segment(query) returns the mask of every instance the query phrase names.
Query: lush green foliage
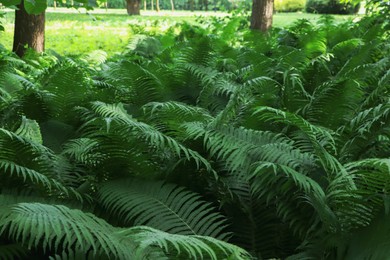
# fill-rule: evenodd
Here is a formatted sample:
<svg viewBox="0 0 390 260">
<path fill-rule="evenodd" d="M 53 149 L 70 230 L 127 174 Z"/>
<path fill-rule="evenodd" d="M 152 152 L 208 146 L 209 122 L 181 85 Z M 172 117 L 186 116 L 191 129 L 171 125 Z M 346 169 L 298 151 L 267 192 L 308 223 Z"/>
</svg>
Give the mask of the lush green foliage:
<svg viewBox="0 0 390 260">
<path fill-rule="evenodd" d="M 126 51 L 109 59 L 99 50 L 78 58 L 30 54 L 23 61 L 2 49 L 0 59 L 0 239 L 0 258 L 11 259 L 33 254 L 41 258 L 70 259 L 85 257 L 92 259 L 266 259 L 270 258 L 307 259 L 380 259 L 390 254 L 386 244 L 389 238 L 390 130 L 390 53 L 389 34 L 375 17 L 336 25 L 331 17 L 322 17 L 316 26 L 303 19 L 286 29 L 275 29 L 268 36 L 246 30 L 248 21 L 241 17 L 206 20 L 201 26 L 184 23 L 174 25 L 163 34 L 147 31 L 133 38 Z"/>
<path fill-rule="evenodd" d="M 275 0 L 274 3 L 275 10 L 278 12 L 292 12 L 303 11 L 305 8 L 306 4 L 306 0 Z"/>
<path fill-rule="evenodd" d="M 46 40 L 45 45 L 47 51 L 54 51 L 61 55 L 82 55 L 93 50 L 104 50 L 109 57 L 124 50 L 128 44 L 129 40 L 133 38 L 138 34 L 148 33 L 161 34 L 165 33 L 170 27 L 178 23 L 187 22 L 191 24 L 197 24 L 196 20 L 198 15 L 204 17 L 214 15 L 227 16 L 227 13 L 201 12 L 182 12 L 178 11 L 173 15 L 169 12 L 160 11 L 160 14 L 149 12 L 137 17 L 128 16 L 125 9 L 121 10 L 110 10 L 107 12 L 99 10 L 90 11 L 88 15 L 82 11 L 79 13 L 70 9 L 65 9 L 57 8 L 57 10 L 49 9 L 46 13 Z M 274 25 L 277 27 L 289 25 L 298 19 L 305 18 L 311 21 L 316 21 L 321 16 L 310 14 L 303 14 L 290 13 L 286 14 L 274 14 Z M 6 11 L 4 22 L 5 31 L 0 33 L 0 44 L 4 45 L 7 49 L 12 49 L 14 13 Z M 352 17 L 337 16 L 337 21 L 343 21 Z M 177 27 L 179 31 L 181 27 Z"/>
<path fill-rule="evenodd" d="M 310 13 L 327 14 L 355 14 L 359 11 L 360 5 L 361 4 L 351 3 L 346 3 L 342 1 L 336 0 L 307 0 L 306 5 L 306 11 Z"/>
</svg>

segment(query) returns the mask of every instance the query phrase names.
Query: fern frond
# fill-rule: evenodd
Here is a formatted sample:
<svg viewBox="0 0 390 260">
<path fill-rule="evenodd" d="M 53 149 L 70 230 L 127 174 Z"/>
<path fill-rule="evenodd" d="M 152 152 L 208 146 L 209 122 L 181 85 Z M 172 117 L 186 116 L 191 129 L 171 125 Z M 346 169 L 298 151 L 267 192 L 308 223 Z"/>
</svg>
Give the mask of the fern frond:
<svg viewBox="0 0 390 260">
<path fill-rule="evenodd" d="M 81 59 L 86 61 L 88 64 L 96 66 L 100 65 L 106 62 L 107 58 L 107 53 L 102 50 L 96 50 L 87 54 L 83 57 Z"/>
<path fill-rule="evenodd" d="M 98 191 L 100 203 L 116 218 L 122 219 L 125 224 L 145 225 L 174 234 L 211 236 L 220 239 L 226 239 L 229 235 L 223 231 L 226 226 L 226 219 L 220 214 L 216 213 L 215 209 L 209 203 L 202 201 L 200 196 L 183 188 L 178 186 L 157 181 L 152 182 L 143 180 L 132 179 L 114 181 L 104 184 Z"/>
<path fill-rule="evenodd" d="M 238 128 L 223 125 L 215 127 L 211 126 L 207 126 L 197 123 L 187 123 L 182 126 L 186 128 L 188 137 L 196 139 L 203 136 L 206 149 L 209 150 L 210 154 L 221 160 L 225 163 L 228 170 L 232 172 L 239 170 L 243 172 L 249 172 L 249 167 L 257 161 L 265 161 L 276 162 L 295 167 L 302 164 L 303 161 L 308 164 L 312 163 L 312 158 L 306 154 L 303 154 L 293 148 L 292 141 L 286 138 L 281 135 L 266 131 L 258 131 L 242 127 Z"/>
<path fill-rule="evenodd" d="M 83 164 L 95 166 L 99 164 L 103 157 L 103 155 L 97 151 L 99 145 L 98 141 L 90 138 L 80 138 L 78 139 L 74 139 L 67 142 L 64 146 L 63 153 L 70 156 L 78 161 L 83 163 Z"/>
<path fill-rule="evenodd" d="M 0 128 L 0 173 L 4 179 L 4 183 L 13 183 L 15 177 L 25 183 L 28 181 L 34 184 L 35 189 L 50 194 L 56 191 L 61 196 L 75 196 L 81 200 L 80 194 L 70 187 L 65 187 L 55 173 L 54 167 L 59 166 L 55 164 L 56 156 L 44 146 L 29 139 L 4 129 Z"/>
<path fill-rule="evenodd" d="M 0 213 L 0 234 L 9 236 L 13 240 L 29 247 L 40 247 L 46 250 L 50 249 L 56 252 L 63 250 L 66 252 L 74 250 L 84 252 L 91 251 L 91 256 L 101 256 L 112 257 L 122 259 L 132 259 L 134 246 L 130 241 L 123 241 L 122 237 L 115 234 L 115 229 L 103 220 L 96 217 L 94 215 L 60 205 L 49 205 L 37 203 L 19 203 L 7 209 Z"/>
<path fill-rule="evenodd" d="M 178 130 L 180 124 L 186 122 L 197 121 L 206 122 L 212 120 L 213 118 L 208 112 L 208 111 L 202 108 L 188 105 L 183 103 L 172 101 L 162 103 L 158 102 L 153 102 L 146 104 L 143 108 L 145 114 L 150 114 L 150 120 L 153 122 L 157 122 L 162 125 L 166 124 L 169 130 L 173 131 Z"/>
<path fill-rule="evenodd" d="M 281 110 L 268 107 L 260 107 L 255 110 L 254 114 L 258 114 L 259 118 L 263 120 L 287 124 L 294 126 L 300 129 L 307 137 L 313 145 L 313 151 L 317 156 L 321 162 L 325 169 L 328 169 L 329 173 L 334 173 L 339 171 L 343 168 L 338 161 L 328 152 L 326 148 L 331 149 L 335 152 L 336 150 L 335 141 L 332 136 L 333 132 L 332 131 L 322 127 L 316 126 L 307 121 L 301 117 L 295 114 L 287 112 Z"/>
<path fill-rule="evenodd" d="M 251 256 L 243 249 L 233 245 L 210 237 L 193 235 L 189 236 L 169 234 L 149 227 L 140 226 L 124 230 L 118 233 L 134 241 L 138 242 L 139 246 L 137 249 L 137 255 L 139 259 L 141 255 L 145 255 L 144 250 L 161 250 L 167 254 L 169 258 L 182 259 L 210 259 L 214 260 L 225 259 L 236 259 L 240 260 L 251 259 Z"/>
<path fill-rule="evenodd" d="M 39 80 L 42 86 L 42 90 L 46 91 L 51 94 L 45 96 L 45 101 L 49 108 L 52 118 L 60 118 L 64 117 L 65 120 L 73 120 L 72 115 L 73 108 L 86 100 L 89 92 L 89 79 L 86 75 L 85 71 L 76 64 L 73 64 L 69 62 L 61 62 L 51 68 L 46 72 L 42 74 Z"/>
<path fill-rule="evenodd" d="M 157 101 L 162 101 L 166 94 L 166 89 L 164 89 L 156 71 L 148 68 L 129 61 L 123 61 L 116 63 L 110 63 L 108 68 L 101 73 L 106 83 L 115 86 L 117 90 L 117 101 L 129 103 L 141 106 L 147 103 Z"/>
<path fill-rule="evenodd" d="M 35 120 L 28 119 L 24 116 L 23 115 L 21 126 L 16 130 L 15 134 L 31 140 L 37 143 L 42 144 L 42 137 L 39 125 L 38 124 Z"/>
<path fill-rule="evenodd" d="M 390 103 L 383 103 L 376 106 L 361 111 L 355 115 L 350 122 L 339 129 L 340 140 L 341 146 L 339 150 L 341 159 L 345 160 L 349 158 L 355 159 L 364 158 L 370 147 L 376 148 L 379 151 L 377 144 L 385 143 L 385 140 L 378 140 L 378 136 L 382 135 L 386 136 L 388 132 L 387 130 L 390 126 Z"/>
<path fill-rule="evenodd" d="M 184 156 L 188 160 L 192 159 L 196 162 L 197 166 L 203 165 L 206 169 L 211 170 L 211 167 L 208 161 L 195 151 L 188 149 L 174 139 L 162 133 L 153 127 L 145 123 L 138 121 L 127 114 L 122 105 L 118 104 L 111 105 L 100 102 L 92 102 L 92 108 L 99 117 L 107 118 L 106 122 L 114 121 L 118 123 L 120 131 L 119 134 L 125 138 L 131 136 L 136 132 L 139 138 L 145 140 L 153 146 L 159 149 L 164 149 L 168 148 L 179 157 Z"/>
<path fill-rule="evenodd" d="M 226 194 L 220 199 L 224 199 L 223 208 L 231 221 L 230 229 L 234 232 L 230 241 L 235 244 L 240 246 L 251 252 L 254 257 L 266 259 L 279 257 L 281 258 L 289 254 L 296 247 L 298 242 L 289 234 L 288 225 L 282 222 L 277 214 L 275 206 L 271 203 L 267 203 L 265 199 L 258 199 L 257 196 L 253 196 L 253 192 L 251 186 L 253 181 L 245 176 L 235 174 L 220 178 L 228 190 L 227 193 L 233 197 L 228 200 Z M 282 250 L 277 249 L 282 248 Z"/>
</svg>

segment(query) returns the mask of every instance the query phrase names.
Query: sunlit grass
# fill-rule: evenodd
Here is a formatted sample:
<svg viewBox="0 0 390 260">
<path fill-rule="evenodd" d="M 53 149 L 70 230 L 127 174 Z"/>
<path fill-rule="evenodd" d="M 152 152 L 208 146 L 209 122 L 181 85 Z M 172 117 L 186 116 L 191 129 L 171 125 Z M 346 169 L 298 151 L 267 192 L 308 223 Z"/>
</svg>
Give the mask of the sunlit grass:
<svg viewBox="0 0 390 260">
<path fill-rule="evenodd" d="M 126 10 L 122 9 L 112 10 L 97 9 L 92 11 L 70 9 L 60 8 L 55 9 L 49 8 L 46 14 L 46 49 L 51 49 L 61 54 L 80 54 L 99 49 L 106 51 L 110 55 L 122 51 L 124 47 L 128 44 L 129 40 L 136 32 L 132 32 L 130 24 L 137 24 L 141 22 L 146 27 L 152 27 L 155 21 L 159 20 L 159 26 L 172 24 L 176 22 L 186 21 L 192 23 L 196 22 L 196 17 L 203 16 L 211 16 L 215 15 L 222 16 L 228 14 L 221 12 L 200 12 L 178 11 L 173 12 L 169 11 L 162 11 L 158 13 L 150 11 L 141 12 L 141 16 L 134 17 L 126 15 Z M 320 15 L 300 13 L 289 13 L 287 14 L 274 14 L 274 25 L 279 27 L 286 26 L 297 20 L 303 18 L 315 22 Z M 14 14 L 13 11 L 8 10 L 3 21 L 5 32 L 0 33 L 0 44 L 4 45 L 7 49 L 12 49 L 13 27 Z M 352 18 L 350 16 L 336 16 L 336 20 L 343 20 Z M 156 28 L 156 30 L 161 30 L 161 28 Z M 161 21 L 167 21 L 162 24 Z"/>
</svg>

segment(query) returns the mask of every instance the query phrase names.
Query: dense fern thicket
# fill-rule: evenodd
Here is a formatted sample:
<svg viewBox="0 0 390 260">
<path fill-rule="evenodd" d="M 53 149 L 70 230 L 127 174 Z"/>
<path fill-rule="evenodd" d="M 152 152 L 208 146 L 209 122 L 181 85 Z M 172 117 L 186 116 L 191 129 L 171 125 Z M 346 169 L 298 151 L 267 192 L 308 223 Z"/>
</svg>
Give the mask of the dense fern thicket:
<svg viewBox="0 0 390 260">
<path fill-rule="evenodd" d="M 179 23 L 163 35 L 141 35 L 134 39 L 123 54 L 106 60 L 104 53 L 98 51 L 76 58 L 49 55 L 33 56 L 21 60 L 1 49 L 0 65 L 0 259 L 65 259 L 385 259 L 390 253 L 389 241 L 390 137 L 390 42 L 386 25 L 373 18 L 335 25 L 331 17 L 324 17 L 315 26 L 304 19 L 285 29 L 275 29 L 267 36 L 245 30 L 247 20 L 237 17 L 211 20 L 200 26 Z"/>
</svg>

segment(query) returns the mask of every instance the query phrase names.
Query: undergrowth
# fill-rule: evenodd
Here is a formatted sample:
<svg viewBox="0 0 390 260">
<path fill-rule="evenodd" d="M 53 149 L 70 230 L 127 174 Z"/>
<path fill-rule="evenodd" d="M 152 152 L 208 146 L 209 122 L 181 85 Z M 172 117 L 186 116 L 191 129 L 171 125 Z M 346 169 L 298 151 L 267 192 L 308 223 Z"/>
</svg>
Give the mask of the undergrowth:
<svg viewBox="0 0 390 260">
<path fill-rule="evenodd" d="M 245 17 L 211 19 L 201 25 L 178 23 L 166 29 L 164 34 L 140 28 L 122 53 L 108 58 L 104 51 L 96 51 L 76 57 L 30 53 L 22 60 L 2 48 L 0 59 L 0 259 L 27 259 L 32 255 L 42 259 L 269 259 L 383 259 L 390 254 L 387 244 L 389 240 L 390 130 L 390 47 L 388 30 L 374 17 L 367 17 L 356 23 L 348 22 L 336 25 L 331 17 L 323 17 L 315 24 L 302 19 L 285 29 L 275 29 L 268 35 L 248 31 Z"/>
</svg>

